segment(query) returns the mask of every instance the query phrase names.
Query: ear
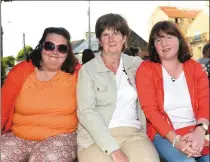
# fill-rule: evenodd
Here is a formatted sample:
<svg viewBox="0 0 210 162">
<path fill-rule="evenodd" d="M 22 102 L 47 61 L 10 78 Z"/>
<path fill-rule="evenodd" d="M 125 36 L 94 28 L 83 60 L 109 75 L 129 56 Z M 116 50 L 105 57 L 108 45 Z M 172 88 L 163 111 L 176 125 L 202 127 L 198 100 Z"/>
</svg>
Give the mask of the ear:
<svg viewBox="0 0 210 162">
<path fill-rule="evenodd" d="M 98 44 L 101 46 L 102 46 L 100 41 L 101 40 L 97 39 Z"/>
<path fill-rule="evenodd" d="M 123 36 L 123 44 L 128 41 L 128 37 L 127 36 Z"/>
</svg>

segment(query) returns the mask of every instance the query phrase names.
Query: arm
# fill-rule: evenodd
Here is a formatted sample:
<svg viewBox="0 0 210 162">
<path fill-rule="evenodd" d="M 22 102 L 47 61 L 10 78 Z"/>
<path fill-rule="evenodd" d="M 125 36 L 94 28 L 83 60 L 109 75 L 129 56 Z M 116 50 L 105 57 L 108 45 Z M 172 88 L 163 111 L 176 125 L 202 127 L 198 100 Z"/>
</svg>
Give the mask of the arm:
<svg viewBox="0 0 210 162">
<path fill-rule="evenodd" d="M 209 82 L 208 78 L 206 74 L 202 69 L 200 65 L 200 63 L 198 67 L 196 67 L 196 71 L 199 75 L 200 74 L 196 82 L 197 82 L 198 91 L 198 111 L 197 111 L 198 113 L 196 119 L 197 117 L 197 123 L 203 122 L 208 125 L 209 123 L 209 112 L 210 114 L 209 107 L 209 90 L 210 90 L 209 86 Z"/>
<path fill-rule="evenodd" d="M 2 87 L 1 92 L 1 96 L 2 106 L 1 104 L 2 109 L 1 122 L 1 129 L 3 132 L 6 123 L 8 119 L 12 108 L 13 108 L 15 99 L 16 98 L 17 90 L 17 85 L 15 81 L 15 73 L 12 69 L 7 76 Z"/>
<path fill-rule="evenodd" d="M 109 155 L 114 151 L 120 148 L 120 147 L 113 137 L 110 135 L 108 129 L 103 122 L 96 110 L 95 111 L 96 98 L 94 90 L 94 83 L 90 76 L 87 72 L 84 66 L 83 65 L 79 72 L 77 87 L 77 93 L 78 113 L 78 117 L 80 122 L 90 134 L 96 143 L 101 149 L 101 150 Z"/>
<path fill-rule="evenodd" d="M 159 95 L 158 93 L 159 87 L 155 87 L 153 79 L 158 79 L 153 77 L 158 77 L 153 75 L 154 72 L 152 68 L 148 64 L 148 62 L 143 62 L 140 66 L 137 71 L 136 78 L 136 82 L 137 90 L 140 102 L 141 105 L 146 117 L 160 135 L 164 137 L 171 131 L 174 129 L 167 123 L 167 122 L 163 117 L 163 116 L 160 111 L 160 108 L 159 108 L 157 95 Z"/>
</svg>

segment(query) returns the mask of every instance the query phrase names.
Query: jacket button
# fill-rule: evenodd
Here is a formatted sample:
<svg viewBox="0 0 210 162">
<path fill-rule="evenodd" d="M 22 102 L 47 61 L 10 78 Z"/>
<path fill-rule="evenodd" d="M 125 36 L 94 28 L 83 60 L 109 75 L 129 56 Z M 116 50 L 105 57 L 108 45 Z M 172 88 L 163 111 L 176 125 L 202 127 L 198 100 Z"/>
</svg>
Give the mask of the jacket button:
<svg viewBox="0 0 210 162">
<path fill-rule="evenodd" d="M 105 149 L 105 153 L 108 153 L 107 149 L 106 151 Z"/>
</svg>

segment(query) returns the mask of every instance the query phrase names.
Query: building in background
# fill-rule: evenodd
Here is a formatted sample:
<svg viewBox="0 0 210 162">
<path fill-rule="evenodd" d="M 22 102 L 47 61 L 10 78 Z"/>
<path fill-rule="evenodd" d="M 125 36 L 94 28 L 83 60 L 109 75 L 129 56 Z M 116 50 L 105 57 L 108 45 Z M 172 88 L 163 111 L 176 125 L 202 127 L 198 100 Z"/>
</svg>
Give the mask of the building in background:
<svg viewBox="0 0 210 162">
<path fill-rule="evenodd" d="M 149 34 L 153 25 L 160 21 L 167 20 L 171 21 L 177 24 L 182 32 L 186 38 L 190 47 L 191 51 L 193 55 L 193 59 L 197 60 L 199 58 L 202 56 L 202 49 L 204 45 L 208 42 L 209 42 L 209 1 L 206 6 L 202 9 L 187 9 L 168 6 L 158 6 L 154 11 L 152 15 L 149 20 L 148 28 Z"/>
<path fill-rule="evenodd" d="M 202 57 L 202 50 L 204 45 L 209 42 L 209 6 L 207 6 L 202 10 L 201 10 L 199 14 L 195 17 L 194 21 L 189 25 L 187 32 L 187 39 L 190 45 L 193 56 L 194 59 L 196 60 Z"/>
<path fill-rule="evenodd" d="M 158 6 L 154 11 L 149 21 L 149 25 L 148 23 L 149 29 L 149 34 L 151 30 L 151 29 L 154 25 L 155 24 L 160 21 L 167 20 L 171 21 L 177 24 L 185 36 L 187 35 L 187 31 L 188 27 L 199 13 L 202 10 L 188 9 L 180 8 L 168 6 Z M 181 1 L 180 2 L 181 4 Z"/>
</svg>

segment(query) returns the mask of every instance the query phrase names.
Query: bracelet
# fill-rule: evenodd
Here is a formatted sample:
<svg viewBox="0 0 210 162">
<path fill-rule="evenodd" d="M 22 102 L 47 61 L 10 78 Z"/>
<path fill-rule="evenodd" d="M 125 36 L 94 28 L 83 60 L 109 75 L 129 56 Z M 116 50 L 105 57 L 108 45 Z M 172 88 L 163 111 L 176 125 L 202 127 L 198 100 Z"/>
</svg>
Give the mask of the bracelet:
<svg viewBox="0 0 210 162">
<path fill-rule="evenodd" d="M 172 146 L 175 147 L 175 142 L 176 144 L 177 140 L 178 142 L 181 136 L 179 135 L 178 135 L 174 138 Z"/>
</svg>

